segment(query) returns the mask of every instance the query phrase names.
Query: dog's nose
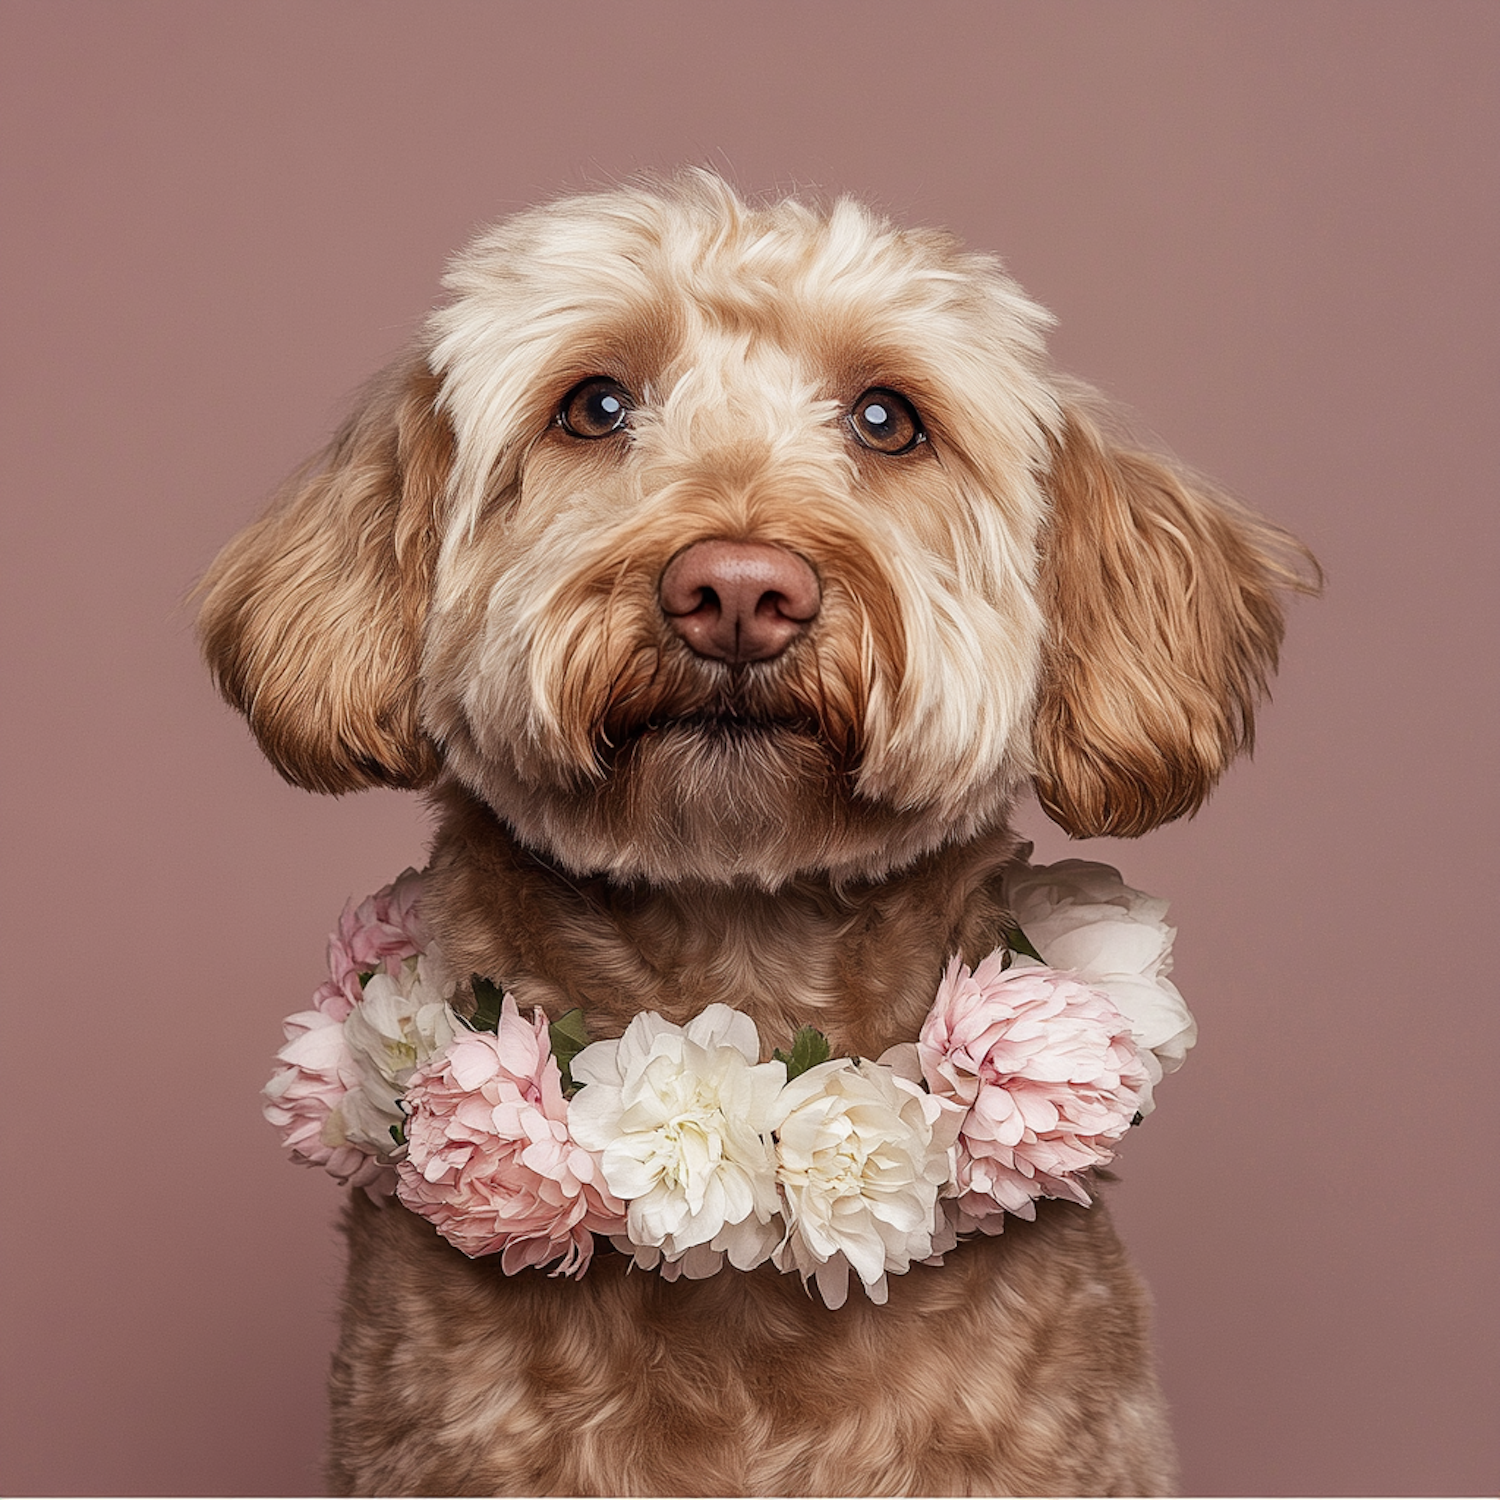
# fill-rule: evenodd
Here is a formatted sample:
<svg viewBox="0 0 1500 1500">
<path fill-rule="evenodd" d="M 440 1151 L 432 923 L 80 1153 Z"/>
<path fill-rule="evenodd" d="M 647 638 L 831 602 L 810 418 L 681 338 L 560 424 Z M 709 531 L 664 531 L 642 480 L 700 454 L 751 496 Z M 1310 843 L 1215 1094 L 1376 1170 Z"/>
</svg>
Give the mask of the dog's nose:
<svg viewBox="0 0 1500 1500">
<path fill-rule="evenodd" d="M 773 544 L 714 539 L 694 543 L 671 559 L 661 578 L 659 601 L 671 625 L 697 655 L 731 663 L 767 660 L 780 655 L 817 615 L 821 601 L 820 585 L 809 563 L 787 548 Z"/>
</svg>

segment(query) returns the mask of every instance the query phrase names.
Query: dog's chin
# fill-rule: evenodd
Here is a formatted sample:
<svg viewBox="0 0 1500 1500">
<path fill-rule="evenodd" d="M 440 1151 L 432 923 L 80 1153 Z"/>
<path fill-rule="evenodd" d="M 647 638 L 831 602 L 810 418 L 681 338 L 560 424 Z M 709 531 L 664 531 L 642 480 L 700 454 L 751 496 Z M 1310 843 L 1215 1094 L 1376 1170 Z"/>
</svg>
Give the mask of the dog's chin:
<svg viewBox="0 0 1500 1500">
<path fill-rule="evenodd" d="M 723 719 L 691 719 L 637 729 L 610 753 L 602 781 L 535 781 L 508 765 L 468 753 L 450 754 L 450 768 L 510 826 L 522 842 L 573 874 L 666 886 L 689 882 L 744 883 L 771 890 L 796 877 L 817 876 L 841 882 L 881 878 L 949 840 L 971 838 L 1002 814 L 1009 795 L 1003 781 L 976 790 L 959 817 L 930 807 L 897 807 L 858 796 L 842 758 L 810 727 Z"/>
</svg>

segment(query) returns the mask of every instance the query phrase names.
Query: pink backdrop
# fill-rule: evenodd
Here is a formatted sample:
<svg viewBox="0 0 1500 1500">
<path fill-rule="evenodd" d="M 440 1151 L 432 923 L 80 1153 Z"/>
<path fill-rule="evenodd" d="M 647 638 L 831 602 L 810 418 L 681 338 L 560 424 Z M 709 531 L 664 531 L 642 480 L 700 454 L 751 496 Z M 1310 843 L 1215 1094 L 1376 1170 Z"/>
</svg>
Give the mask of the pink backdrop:
<svg viewBox="0 0 1500 1500">
<path fill-rule="evenodd" d="M 182 597 L 216 550 L 327 432 L 358 383 L 400 345 L 432 299 L 445 256 L 481 222 L 539 197 L 647 167 L 713 161 L 751 190 L 807 183 L 849 189 L 1003 253 L 1024 285 L 1060 315 L 1059 359 L 1129 403 L 1177 450 L 1307 538 L 1330 569 L 1327 599 L 1299 607 L 1260 747 L 1199 819 L 1128 846 L 1084 846 L 1175 901 L 1182 982 L 1202 1021 L 1201 1047 L 1125 1156 L 1116 1212 L 1157 1297 L 1159 1345 L 1191 1490 L 1206 1493 L 1462 1493 L 1500 1482 L 1495 1416 L 1495 727 L 1497 114 L 1500 8 L 1488 3 L 828 3 L 547 5 L 35 2 L 0 12 L 5 285 L 4 640 L 5 1349 L 1 1488 L 10 1493 L 290 1493 L 314 1488 L 338 1261 L 332 1184 L 284 1165 L 256 1101 L 283 1013 L 304 1003 L 338 907 L 423 857 L 423 809 L 394 794 L 323 801 L 280 784 L 199 668 Z M 1045 855 L 1065 844 L 1035 817 Z"/>
</svg>

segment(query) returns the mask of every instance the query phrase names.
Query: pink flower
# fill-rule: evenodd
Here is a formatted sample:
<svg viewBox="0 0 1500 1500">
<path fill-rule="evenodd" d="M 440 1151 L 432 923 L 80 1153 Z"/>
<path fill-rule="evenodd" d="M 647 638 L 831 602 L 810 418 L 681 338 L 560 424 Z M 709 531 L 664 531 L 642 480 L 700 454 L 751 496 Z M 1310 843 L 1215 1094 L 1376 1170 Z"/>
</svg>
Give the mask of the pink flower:
<svg viewBox="0 0 1500 1500">
<path fill-rule="evenodd" d="M 419 915 L 422 875 L 409 868 L 392 883 L 357 905 L 351 900 L 344 909 L 337 932 L 329 937 L 328 958 L 330 978 L 315 994 L 316 1006 L 341 1021 L 362 997 L 359 975 L 383 969 L 394 976 L 403 960 L 427 950 L 428 937 Z"/>
<path fill-rule="evenodd" d="M 625 1207 L 606 1187 L 598 1158 L 570 1137 L 559 1069 L 551 1053 L 546 1017 L 538 1009 L 527 1022 L 508 993 L 503 1000 L 498 1033 L 465 1032 L 413 1075 L 407 1093 L 409 1154 L 398 1166 L 398 1196 L 408 1208 L 430 1220 L 448 1241 L 472 1258 L 500 1252 L 505 1273 L 561 1260 L 553 1274 L 582 1275 L 592 1255 L 594 1233 L 623 1232 Z"/>
<path fill-rule="evenodd" d="M 282 1025 L 287 1043 L 276 1056 L 281 1064 L 263 1091 L 265 1118 L 280 1131 L 282 1142 L 295 1163 L 324 1168 L 342 1184 L 363 1187 L 373 1198 L 389 1197 L 395 1186 L 395 1172 L 362 1145 L 346 1138 L 340 1126 L 341 1111 L 355 1068 L 345 1043 L 343 1023 L 321 1008 L 288 1016 Z"/>
<path fill-rule="evenodd" d="M 1165 921 L 1169 903 L 1125 885 L 1117 869 L 1083 860 L 1066 860 L 1050 865 L 1012 864 L 1005 875 L 1005 901 L 1045 964 L 1066 971 L 1106 994 L 1129 1023 L 1149 1079 L 1140 1112 L 1152 1112 L 1154 1084 L 1181 1066 L 1196 1039 L 1196 1026 L 1183 998 L 1169 978 L 1175 929 Z M 1035 961 L 1017 953 L 1012 966 L 1025 968 Z"/>
<path fill-rule="evenodd" d="M 347 1130 L 342 1107 L 349 1092 L 360 1087 L 362 1068 L 348 1047 L 343 1024 L 364 998 L 360 975 L 381 969 L 399 975 L 403 960 L 420 954 L 428 941 L 417 911 L 423 877 L 410 868 L 392 883 L 356 906 L 352 900 L 345 907 L 337 932 L 329 937 L 328 958 L 330 977 L 314 993 L 314 1009 L 289 1015 L 282 1024 L 286 1043 L 277 1055 L 279 1066 L 263 1092 L 265 1118 L 281 1132 L 282 1142 L 296 1163 L 324 1168 L 342 1184 L 364 1187 L 374 1197 L 389 1197 L 395 1190 L 395 1172 L 381 1157 L 389 1154 Z"/>
<path fill-rule="evenodd" d="M 1070 975 L 1043 966 L 1003 970 L 1001 954 L 984 959 L 972 973 L 955 958 L 948 967 L 916 1046 L 922 1070 L 931 1092 L 969 1107 L 958 1141 L 954 1192 L 961 1217 L 990 1232 L 999 1232 L 1001 1210 L 1033 1218 L 1037 1197 L 1065 1197 L 1086 1205 L 1090 1200 L 1075 1175 L 1112 1160 L 1114 1146 L 1132 1123 L 1149 1080 L 1129 1024 L 1105 994 Z"/>
</svg>

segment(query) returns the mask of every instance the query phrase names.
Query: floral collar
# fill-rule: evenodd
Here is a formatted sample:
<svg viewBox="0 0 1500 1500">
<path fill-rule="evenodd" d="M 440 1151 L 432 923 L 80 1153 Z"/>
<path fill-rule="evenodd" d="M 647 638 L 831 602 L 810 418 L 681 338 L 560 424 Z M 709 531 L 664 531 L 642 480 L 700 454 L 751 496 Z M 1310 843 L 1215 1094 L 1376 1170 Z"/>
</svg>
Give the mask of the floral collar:
<svg viewBox="0 0 1500 1500">
<path fill-rule="evenodd" d="M 1049 866 L 1012 865 L 1004 894 L 1018 926 L 973 970 L 952 959 L 917 1039 L 873 1059 L 831 1058 L 827 1041 L 810 1026 L 766 1063 L 752 1018 L 718 1003 L 680 1027 L 651 1012 L 637 1015 L 620 1038 L 590 1042 L 578 1010 L 551 1023 L 539 1008 L 526 1019 L 512 995 L 475 976 L 476 1012 L 465 1020 L 453 1006 L 464 989 L 438 972 L 420 914 L 422 876 L 412 870 L 343 915 L 329 946 L 329 975 L 309 1009 L 288 1017 L 264 1109 L 292 1157 L 384 1200 L 393 1194 L 469 1257 L 497 1255 L 504 1274 L 551 1265 L 553 1274 L 584 1275 L 600 1234 L 641 1267 L 674 1279 L 771 1264 L 814 1284 L 830 1308 L 845 1302 L 851 1269 L 873 1302 L 886 1301 L 888 1274 L 935 1262 L 969 1232 L 1000 1233 L 1005 1213 L 1034 1218 L 1037 1198 L 1060 1197 L 1088 1205 L 1084 1174 L 1109 1162 L 1122 1135 L 1152 1109 L 1155 1084 L 1183 1062 L 1196 1028 L 1169 974 L 1174 930 L 1165 923 L 1166 903 L 1130 888 L 1107 866 L 1073 859 Z"/>
</svg>

